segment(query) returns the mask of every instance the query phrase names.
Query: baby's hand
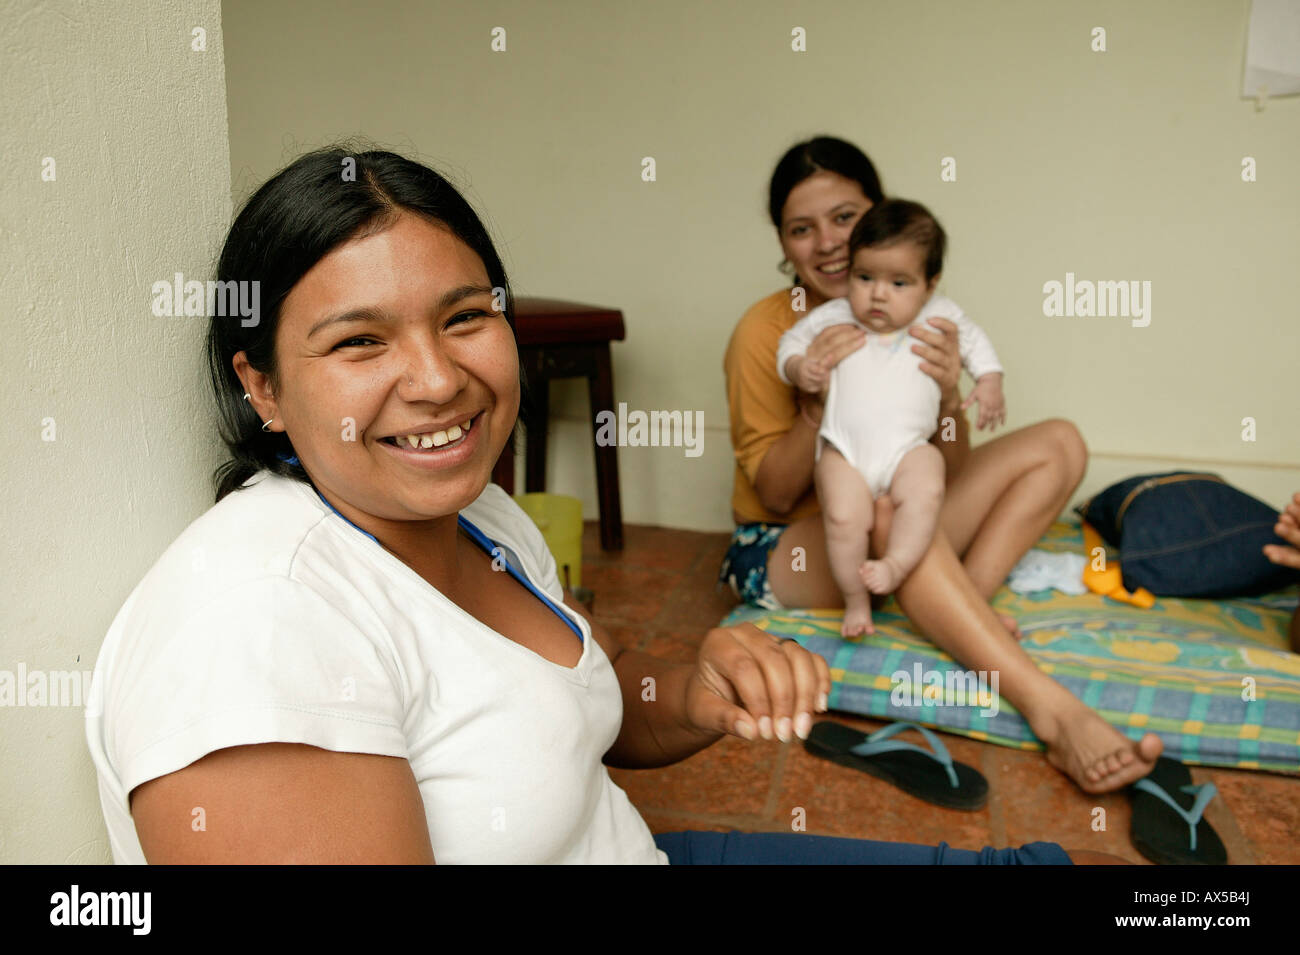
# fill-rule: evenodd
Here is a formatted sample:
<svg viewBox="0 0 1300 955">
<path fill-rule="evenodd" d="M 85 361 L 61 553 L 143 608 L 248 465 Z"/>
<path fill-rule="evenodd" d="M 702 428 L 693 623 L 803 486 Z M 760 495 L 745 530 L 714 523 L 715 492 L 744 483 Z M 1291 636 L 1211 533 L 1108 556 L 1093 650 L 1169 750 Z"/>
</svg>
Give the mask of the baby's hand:
<svg viewBox="0 0 1300 955">
<path fill-rule="evenodd" d="M 989 373 L 979 378 L 973 390 L 962 405 L 962 411 L 978 400 L 979 406 L 978 429 L 983 430 L 986 426 L 993 430 L 999 425 L 1005 423 L 1006 414 L 1005 401 L 1002 389 L 1003 373 Z"/>
<path fill-rule="evenodd" d="M 810 394 L 821 394 L 828 388 L 830 370 L 823 361 L 802 356 L 797 356 L 787 364 L 787 373 L 799 389 Z"/>
</svg>

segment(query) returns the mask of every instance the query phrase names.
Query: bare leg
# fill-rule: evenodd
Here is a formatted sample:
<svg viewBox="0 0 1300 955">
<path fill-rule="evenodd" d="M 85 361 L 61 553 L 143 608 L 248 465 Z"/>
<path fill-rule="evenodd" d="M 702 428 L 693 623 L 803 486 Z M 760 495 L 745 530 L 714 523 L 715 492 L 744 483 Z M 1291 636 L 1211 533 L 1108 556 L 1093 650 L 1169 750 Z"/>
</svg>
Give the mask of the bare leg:
<svg viewBox="0 0 1300 955">
<path fill-rule="evenodd" d="M 841 633 L 845 636 L 856 636 L 864 632 L 874 633 L 868 591 L 858 573 L 867 556 L 867 536 L 872 526 L 873 500 L 864 478 L 833 446 L 826 444 L 815 467 L 814 476 L 825 529 L 825 549 L 829 558 L 831 574 L 843 597 L 845 612 Z"/>
<path fill-rule="evenodd" d="M 1034 545 L 1066 506 L 1083 476 L 1087 462 L 1087 448 L 1073 423 L 1055 418 L 1013 432 L 975 448 L 960 471 L 949 479 L 939 523 L 958 555 L 964 555 L 964 565 L 977 590 L 987 598 L 991 597 L 1023 554 Z"/>
<path fill-rule="evenodd" d="M 943 533 L 937 533 L 929 551 L 898 593 L 900 604 L 919 630 L 968 668 L 999 671 L 1000 691 L 1024 714 L 1036 736 L 1048 747 L 1047 759 L 1089 793 L 1115 791 L 1149 772 L 1162 749 L 1162 742 L 1151 732 L 1134 744 L 1037 667 L 1018 644 L 1007 640 L 999 620 L 970 580 Z M 813 517 L 796 522 L 785 531 L 769 562 L 769 576 L 776 598 L 787 606 L 838 607 L 840 596 L 830 573 L 821 518 Z M 807 560 L 807 572 L 790 573 L 791 561 L 784 556 L 795 547 L 802 547 Z"/>
<path fill-rule="evenodd" d="M 943 533 L 937 533 L 929 552 L 896 594 L 902 609 L 920 630 L 966 668 L 1000 673 L 1000 691 L 1025 717 L 1036 736 L 1047 746 L 1047 757 L 1052 764 L 1072 778 L 1087 793 L 1111 792 L 1149 773 L 1163 747 L 1160 739 L 1150 732 L 1135 744 L 1036 666 L 1018 643 L 1008 641 L 997 617 L 971 581 Z"/>
<path fill-rule="evenodd" d="M 930 444 L 924 444 L 907 452 L 898 464 L 888 492 L 896 507 L 886 551 L 880 559 L 867 561 L 861 568 L 862 581 L 871 592 L 881 594 L 892 593 L 921 560 L 932 541 L 944 496 L 944 460 L 939 450 Z"/>
<path fill-rule="evenodd" d="M 1036 735 L 1048 746 L 1048 760 L 1088 792 L 1114 791 L 1149 772 L 1163 747 L 1157 736 L 1147 733 L 1138 744 L 1126 738 L 1034 665 L 1019 645 L 1006 640 L 1001 623 L 986 601 L 1016 561 L 1058 514 L 1082 476 L 1087 451 L 1072 423 L 1052 420 L 1007 435 L 975 450 L 967 464 L 950 485 L 940 519 L 941 525 L 929 551 L 898 593 L 899 602 L 919 629 L 966 667 L 999 671 L 1002 692 L 1026 717 Z M 803 547 L 808 561 L 806 573 L 790 573 L 790 560 L 778 560 L 776 550 L 769 562 L 769 576 L 776 598 L 787 606 L 838 607 L 840 598 L 830 573 L 821 518 L 813 517 L 794 523 L 783 533 L 777 551 Z M 1014 520 L 1015 494 L 1024 494 L 1034 504 L 1036 527 L 1019 529 L 996 527 L 1000 521 Z M 962 566 L 947 537 L 950 532 L 967 556 L 967 568 Z M 1034 472 L 1046 472 L 1052 479 L 1040 481 Z M 966 568 L 983 579 L 977 586 Z M 985 542 L 981 555 L 974 552 L 982 538 Z M 871 537 L 879 553 L 878 531 Z"/>
<path fill-rule="evenodd" d="M 1077 428 L 1068 420 L 1052 419 L 1014 431 L 973 449 L 963 469 L 949 478 L 939 524 L 958 554 L 964 555 L 964 567 L 980 593 L 990 599 L 1019 558 L 1039 539 L 1069 501 L 1087 466 L 1087 448 Z M 824 533 L 819 515 L 792 524 L 782 536 L 780 548 L 788 559 L 769 561 L 769 579 L 779 599 L 788 606 L 837 607 L 843 604 L 824 557 Z M 886 549 L 877 542 L 889 526 L 888 498 L 883 494 L 876 504 L 876 528 L 871 535 L 873 553 L 880 554 Z M 807 572 L 793 574 L 788 554 L 794 547 L 803 547 L 808 560 Z M 1018 628 L 1012 618 L 999 618 L 1004 627 L 1018 637 Z"/>
<path fill-rule="evenodd" d="M 1047 758 L 1086 791 L 1096 793 L 1116 790 L 1149 773 L 1163 746 L 1158 737 L 1149 733 L 1135 744 L 1038 668 L 1018 644 L 1007 639 L 1002 623 L 974 587 L 943 533 L 937 532 L 929 551 L 897 594 L 903 609 L 918 629 L 967 668 L 999 671 L 1000 692 L 1025 716 L 1035 734 L 1048 747 Z M 777 600 L 789 607 L 839 607 L 841 598 L 831 576 L 820 515 L 798 521 L 785 530 L 769 561 L 769 579 Z M 806 572 L 791 572 L 790 551 L 801 546 L 807 562 Z"/>
<path fill-rule="evenodd" d="M 771 552 L 767 564 L 768 579 L 775 595 L 784 606 L 811 608 L 839 608 L 844 606 L 843 595 L 835 583 L 827 552 L 824 519 L 818 514 L 800 520 L 788 526 Z M 874 527 L 870 534 L 871 552 L 881 553 L 893 517 L 889 495 L 880 495 L 875 504 Z"/>
</svg>

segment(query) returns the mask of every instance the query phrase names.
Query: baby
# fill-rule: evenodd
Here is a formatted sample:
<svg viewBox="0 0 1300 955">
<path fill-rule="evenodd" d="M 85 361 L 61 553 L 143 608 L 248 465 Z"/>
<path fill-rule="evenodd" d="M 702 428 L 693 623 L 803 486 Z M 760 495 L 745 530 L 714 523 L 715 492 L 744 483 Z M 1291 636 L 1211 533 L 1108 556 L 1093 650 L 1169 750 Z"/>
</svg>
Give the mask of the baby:
<svg viewBox="0 0 1300 955">
<path fill-rule="evenodd" d="M 920 369 L 921 358 L 912 352 L 908 326 L 939 316 L 956 324 L 962 364 L 977 383 L 962 408 L 979 401 L 979 429 L 1005 421 L 1002 369 L 989 339 L 951 300 L 933 293 L 941 273 L 946 242 L 944 230 L 923 205 L 889 198 L 872 207 L 856 224 L 849 241 L 849 296 L 816 307 L 782 336 L 776 359 L 782 381 L 813 394 L 827 393 L 816 448 L 815 480 L 824 520 L 828 558 L 846 607 L 842 631 L 846 637 L 873 631 L 869 593 L 890 593 L 909 575 L 930 546 L 944 494 L 945 466 L 940 450 L 928 441 L 936 430 L 940 401 L 939 383 Z M 821 331 L 836 324 L 855 324 L 867 333 L 865 343 L 829 370 L 804 354 Z M 895 507 L 886 552 L 877 560 L 866 560 L 876 497 L 888 491 Z"/>
</svg>

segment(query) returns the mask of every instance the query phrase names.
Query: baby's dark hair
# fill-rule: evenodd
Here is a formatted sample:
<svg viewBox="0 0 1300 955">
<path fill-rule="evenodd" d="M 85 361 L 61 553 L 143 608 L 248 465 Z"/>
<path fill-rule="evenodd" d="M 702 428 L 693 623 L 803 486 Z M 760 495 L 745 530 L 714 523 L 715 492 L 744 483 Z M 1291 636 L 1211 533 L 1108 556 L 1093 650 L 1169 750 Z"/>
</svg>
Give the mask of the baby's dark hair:
<svg viewBox="0 0 1300 955">
<path fill-rule="evenodd" d="M 924 251 L 925 278 L 928 282 L 942 271 L 946 245 L 946 234 L 936 219 L 923 205 L 909 200 L 888 198 L 873 205 L 857 222 L 849 240 L 850 260 L 861 247 L 890 246 L 906 242 L 916 243 Z"/>
</svg>

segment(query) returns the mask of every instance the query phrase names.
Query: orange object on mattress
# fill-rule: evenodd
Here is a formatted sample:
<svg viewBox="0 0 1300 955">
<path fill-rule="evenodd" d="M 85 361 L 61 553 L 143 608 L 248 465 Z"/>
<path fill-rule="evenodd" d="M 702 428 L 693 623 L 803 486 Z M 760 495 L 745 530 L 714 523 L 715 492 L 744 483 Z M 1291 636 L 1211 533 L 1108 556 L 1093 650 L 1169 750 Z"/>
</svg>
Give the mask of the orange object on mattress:
<svg viewBox="0 0 1300 955">
<path fill-rule="evenodd" d="M 1089 590 L 1120 602 L 1146 609 L 1154 607 L 1155 597 L 1146 588 L 1139 588 L 1133 593 L 1128 592 L 1123 586 L 1120 566 L 1118 562 L 1106 561 L 1104 557 L 1104 546 L 1098 532 L 1085 521 L 1082 525 L 1086 560 L 1083 575 L 1083 583 Z M 1094 569 L 1094 556 L 1099 548 L 1102 553 L 1102 569 Z"/>
</svg>

